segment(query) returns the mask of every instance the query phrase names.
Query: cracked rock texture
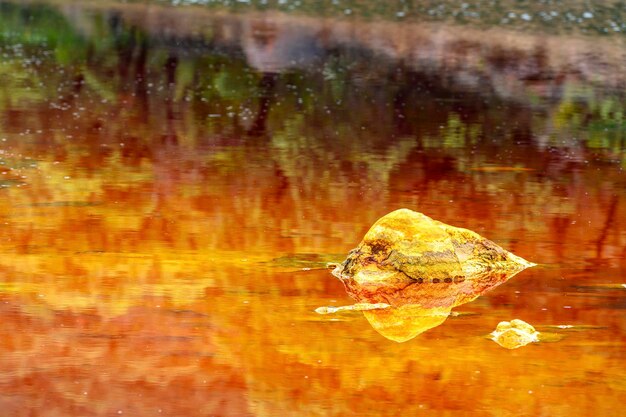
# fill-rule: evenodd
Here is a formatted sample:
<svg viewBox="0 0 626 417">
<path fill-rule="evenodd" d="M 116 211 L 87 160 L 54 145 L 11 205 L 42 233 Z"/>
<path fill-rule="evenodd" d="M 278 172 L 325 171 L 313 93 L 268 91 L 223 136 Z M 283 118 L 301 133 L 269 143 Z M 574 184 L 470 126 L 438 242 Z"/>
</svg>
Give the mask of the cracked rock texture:
<svg viewBox="0 0 626 417">
<path fill-rule="evenodd" d="M 486 291 L 500 284 L 533 264 L 505 250 L 489 240 L 469 230 L 450 226 L 417 212 L 407 209 L 399 209 L 382 217 L 372 226 L 356 249 L 352 250 L 345 261 L 334 269 L 333 274 L 341 279 L 352 297 L 362 302 L 384 302 L 394 306 L 409 304 L 417 304 L 429 308 L 459 305 L 470 301 Z"/>
</svg>

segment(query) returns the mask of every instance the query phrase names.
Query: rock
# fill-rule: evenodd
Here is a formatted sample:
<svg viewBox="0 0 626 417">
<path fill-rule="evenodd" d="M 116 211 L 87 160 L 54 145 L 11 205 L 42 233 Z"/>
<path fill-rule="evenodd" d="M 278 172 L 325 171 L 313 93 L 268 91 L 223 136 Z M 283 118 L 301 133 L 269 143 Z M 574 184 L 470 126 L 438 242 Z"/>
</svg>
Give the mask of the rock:
<svg viewBox="0 0 626 417">
<path fill-rule="evenodd" d="M 332 271 L 344 284 L 349 294 L 359 302 L 385 303 L 395 306 L 417 304 L 427 308 L 451 307 L 471 301 L 479 295 L 509 279 L 514 275 L 533 264 L 503 249 L 494 243 L 469 230 L 450 226 L 417 212 L 406 209 L 401 209 L 390 213 L 378 220 L 369 230 L 357 248 L 351 251 L 346 260 Z"/>
<path fill-rule="evenodd" d="M 372 226 L 356 249 L 352 250 L 344 262 L 335 266 L 333 272 L 343 283 L 349 295 L 358 302 L 353 307 L 321 307 L 315 311 L 324 314 L 347 310 L 361 310 L 374 329 L 387 338 L 399 342 L 407 341 L 427 330 L 443 323 L 450 314 L 453 307 L 469 302 L 533 264 L 508 252 L 492 242 L 469 230 L 450 226 L 408 209 L 399 209 L 381 218 Z"/>
<path fill-rule="evenodd" d="M 533 326 L 519 319 L 514 319 L 510 322 L 504 321 L 499 323 L 494 331 L 490 334 L 490 338 L 503 347 L 510 349 L 514 349 L 536 342 L 540 341 L 540 333 L 536 331 Z"/>
</svg>

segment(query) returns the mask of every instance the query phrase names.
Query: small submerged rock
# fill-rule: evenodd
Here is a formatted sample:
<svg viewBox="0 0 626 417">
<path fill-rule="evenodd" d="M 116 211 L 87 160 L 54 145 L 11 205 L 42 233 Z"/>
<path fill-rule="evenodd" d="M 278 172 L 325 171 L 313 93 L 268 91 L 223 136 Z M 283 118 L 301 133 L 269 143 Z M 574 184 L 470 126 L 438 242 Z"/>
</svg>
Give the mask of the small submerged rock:
<svg viewBox="0 0 626 417">
<path fill-rule="evenodd" d="M 514 319 L 509 322 L 505 321 L 500 322 L 492 333 L 490 333 L 490 338 L 503 347 L 510 349 L 514 349 L 536 342 L 540 341 L 540 333 L 531 325 L 519 319 Z"/>
<path fill-rule="evenodd" d="M 338 307 L 330 306 L 325 306 L 319 307 L 314 311 L 319 314 L 330 314 L 343 311 L 364 311 L 384 309 L 390 307 L 390 305 L 383 303 L 372 304 L 368 303 L 358 303 L 353 305 L 345 306 L 336 306 Z"/>
</svg>

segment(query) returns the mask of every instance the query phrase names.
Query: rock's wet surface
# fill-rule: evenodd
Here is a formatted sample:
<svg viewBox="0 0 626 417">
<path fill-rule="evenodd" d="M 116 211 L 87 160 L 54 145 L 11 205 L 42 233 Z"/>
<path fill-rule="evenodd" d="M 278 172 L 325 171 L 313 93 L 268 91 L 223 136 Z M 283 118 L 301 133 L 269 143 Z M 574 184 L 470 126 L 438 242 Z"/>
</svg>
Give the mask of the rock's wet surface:
<svg viewBox="0 0 626 417">
<path fill-rule="evenodd" d="M 442 323 L 454 307 L 470 302 L 533 264 L 503 249 L 494 243 L 469 230 L 450 226 L 408 209 L 399 209 L 384 216 L 371 227 L 357 248 L 353 250 L 345 261 L 334 268 L 333 272 L 343 283 L 349 295 L 360 303 L 384 303 L 392 307 L 383 311 L 372 309 L 364 314 L 373 326 L 384 336 L 397 341 L 406 341 L 426 330 Z"/>
</svg>

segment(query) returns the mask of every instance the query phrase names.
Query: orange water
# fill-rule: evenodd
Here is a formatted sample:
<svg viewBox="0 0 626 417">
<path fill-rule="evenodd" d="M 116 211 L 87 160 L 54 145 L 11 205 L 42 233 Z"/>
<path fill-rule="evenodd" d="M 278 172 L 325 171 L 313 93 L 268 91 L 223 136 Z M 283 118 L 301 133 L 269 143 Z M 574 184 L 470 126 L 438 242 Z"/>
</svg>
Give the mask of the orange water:
<svg viewBox="0 0 626 417">
<path fill-rule="evenodd" d="M 335 79 L 318 64 L 264 75 L 248 64 L 240 49 L 219 43 L 197 50 L 187 44 L 161 40 L 148 32 L 135 44 L 66 62 L 33 48 L 3 58 L 0 117 L 0 416 L 377 416 L 426 415 L 455 416 L 617 416 L 626 401 L 626 231 L 626 190 L 623 119 L 606 126 L 609 143 L 596 145 L 588 102 L 612 91 L 600 84 L 594 98 L 551 100 L 530 82 L 519 81 L 544 104 L 452 84 L 441 74 L 402 69 L 396 61 L 380 61 L 381 71 L 346 72 L 347 91 L 337 93 L 336 81 L 353 60 L 349 47 L 337 51 Z M 324 263 L 343 259 L 377 218 L 402 206 L 447 223 L 472 229 L 516 254 L 539 264 L 472 302 L 455 309 L 457 315 L 405 344 L 387 340 L 374 330 L 359 311 L 318 316 L 315 308 L 353 303 Z M 541 331 L 561 334 L 562 340 L 507 351 L 486 338 L 500 320 L 524 319 Z M 202 99 L 194 94 L 204 81 L 222 74 L 251 77 L 251 90 Z M 219 74 L 190 59 L 225 55 Z M 101 9 L 71 21 L 76 25 L 109 16 Z M 585 80 L 570 79 L 563 88 L 586 89 Z M 153 62 L 170 53 L 170 70 Z M 21 67 L 23 60 L 35 57 L 42 63 Z"/>
</svg>

